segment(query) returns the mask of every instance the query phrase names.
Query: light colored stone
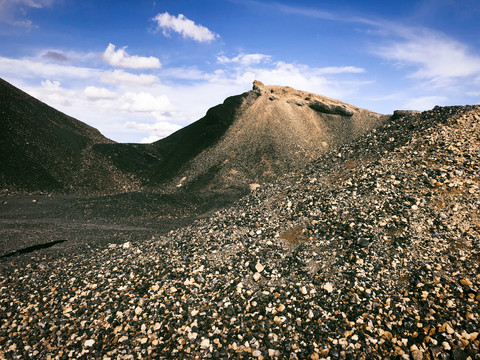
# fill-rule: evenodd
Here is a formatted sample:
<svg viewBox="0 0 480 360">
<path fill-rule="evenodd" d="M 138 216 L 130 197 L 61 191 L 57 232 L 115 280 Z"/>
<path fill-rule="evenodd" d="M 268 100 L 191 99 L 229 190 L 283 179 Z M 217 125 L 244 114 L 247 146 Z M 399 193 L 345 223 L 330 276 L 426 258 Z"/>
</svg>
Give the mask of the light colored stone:
<svg viewBox="0 0 480 360">
<path fill-rule="evenodd" d="M 250 186 L 249 187 L 251 191 L 253 191 L 257 190 L 260 186 L 261 185 L 256 183 L 252 183 L 248 185 Z"/>
<path fill-rule="evenodd" d="M 256 281 L 259 281 L 261 277 L 261 276 L 258 272 L 253 275 L 253 279 Z"/>
<path fill-rule="evenodd" d="M 121 342 L 119 343 L 126 342 L 128 340 L 128 336 L 123 335 L 125 336 L 120 337 L 118 341 Z"/>
<path fill-rule="evenodd" d="M 323 288 L 329 293 L 333 292 L 333 286 L 332 284 L 327 282 L 327 284 L 326 282 L 323 286 Z"/>
<path fill-rule="evenodd" d="M 411 353 L 413 360 L 423 360 L 423 351 L 419 350 L 415 350 L 411 352 Z"/>
<path fill-rule="evenodd" d="M 264 266 L 259 262 L 257 262 L 257 264 L 255 266 L 256 271 L 259 273 L 260 273 L 264 270 Z"/>
<path fill-rule="evenodd" d="M 125 242 L 122 246 L 123 249 L 129 249 L 131 247 L 131 243 L 129 242 Z"/>
<path fill-rule="evenodd" d="M 208 339 L 203 339 L 200 345 L 201 349 L 208 349 L 210 346 L 210 340 Z"/>
<path fill-rule="evenodd" d="M 91 339 L 89 339 L 85 341 L 84 346 L 87 347 L 91 347 L 95 344 L 95 340 Z"/>
</svg>

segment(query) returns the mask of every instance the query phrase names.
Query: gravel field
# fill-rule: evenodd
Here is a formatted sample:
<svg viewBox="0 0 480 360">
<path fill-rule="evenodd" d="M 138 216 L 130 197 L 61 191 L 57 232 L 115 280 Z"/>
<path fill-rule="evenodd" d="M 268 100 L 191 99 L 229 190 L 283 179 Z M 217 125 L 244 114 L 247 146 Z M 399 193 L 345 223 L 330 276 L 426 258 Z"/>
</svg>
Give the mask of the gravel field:
<svg viewBox="0 0 480 360">
<path fill-rule="evenodd" d="M 109 232 L 128 232 L 126 225 L 143 228 L 133 237 L 106 238 L 97 246 L 82 246 L 63 255 L 52 249 L 74 243 L 70 240 L 39 252 L 4 258 L 0 276 L 0 358 L 15 359 L 141 359 L 145 358 L 372 359 L 480 359 L 480 217 L 480 107 L 474 106 L 437 108 L 421 114 L 398 114 L 383 126 L 334 152 L 328 153 L 299 173 L 287 175 L 273 184 L 262 186 L 230 207 L 165 234 L 154 226 L 155 218 L 137 224 L 138 210 L 133 210 L 118 223 L 96 219 L 95 224 L 110 227 Z M 42 197 L 33 205 L 29 196 L 18 200 L 25 209 L 52 201 Z M 1 216 L 6 225 L 10 216 Z M 53 234 L 56 228 L 45 225 Z"/>
</svg>

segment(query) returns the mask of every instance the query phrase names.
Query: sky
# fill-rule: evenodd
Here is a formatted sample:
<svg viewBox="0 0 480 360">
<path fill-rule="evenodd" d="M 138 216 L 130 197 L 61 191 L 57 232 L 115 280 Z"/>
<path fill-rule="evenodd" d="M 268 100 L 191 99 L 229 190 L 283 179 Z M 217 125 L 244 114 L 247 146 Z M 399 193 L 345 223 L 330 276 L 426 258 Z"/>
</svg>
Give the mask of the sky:
<svg viewBox="0 0 480 360">
<path fill-rule="evenodd" d="M 323 95 L 383 114 L 390 114 L 397 109 L 427 110 L 435 106 L 477 104 L 480 98 L 480 0 L 410 0 L 396 1 L 374 0 L 296 1 L 242 0 L 111 0 L 0 0 L 0 77 L 51 106 L 98 129 L 108 138 L 121 142 L 153 142 L 203 117 L 209 108 L 221 103 L 228 97 L 250 90 L 255 79 L 267 85 L 282 85 Z"/>
</svg>

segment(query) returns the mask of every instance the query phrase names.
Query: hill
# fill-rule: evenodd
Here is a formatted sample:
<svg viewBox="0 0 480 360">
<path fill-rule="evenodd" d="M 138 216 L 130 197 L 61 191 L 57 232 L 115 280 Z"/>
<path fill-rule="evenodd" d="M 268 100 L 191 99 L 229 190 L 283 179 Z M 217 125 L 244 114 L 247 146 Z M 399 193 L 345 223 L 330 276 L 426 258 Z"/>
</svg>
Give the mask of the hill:
<svg viewBox="0 0 480 360">
<path fill-rule="evenodd" d="M 4 192 L 77 192 L 84 193 L 122 191 L 133 186 L 133 181 L 112 167 L 106 159 L 100 157 L 91 150 L 93 144 L 113 144 L 113 142 L 101 135 L 99 131 L 50 107 L 4 81 L 0 78 L 0 163 L 2 164 L 0 174 L 0 185 Z"/>
<path fill-rule="evenodd" d="M 247 188 L 250 183 L 262 183 L 269 182 L 286 173 L 302 167 L 325 152 L 353 139 L 363 133 L 376 127 L 388 117 L 349 105 L 336 100 L 286 87 L 276 86 L 266 86 L 256 80 L 251 91 L 227 99 L 224 103 L 209 110 L 205 117 L 170 136 L 153 144 L 154 148 L 161 152 L 167 160 L 163 163 L 169 174 L 174 174 L 173 184 L 196 188 L 210 188 L 219 189 L 233 187 Z"/>
<path fill-rule="evenodd" d="M 250 184 L 269 182 L 290 171 L 301 168 L 320 155 L 378 126 L 388 117 L 349 105 L 336 100 L 286 87 L 266 86 L 256 80 L 253 90 L 226 99 L 224 103 L 209 109 L 203 118 L 165 138 L 152 144 L 120 144 L 103 137 L 97 130 L 42 103 L 4 81 L 0 81 L 1 134 L 0 139 L 2 168 L 0 174 L 0 185 L 11 192 L 36 191 L 78 194 L 108 194 L 132 191 L 176 192 L 180 188 L 194 191 L 205 190 L 228 191 L 234 199 L 248 191 Z"/>
<path fill-rule="evenodd" d="M 374 131 L 323 155 L 302 170 L 282 177 L 272 184 L 263 186 L 229 208 L 161 237 L 79 253 L 72 256 L 42 259 L 40 255 L 33 255 L 26 265 L 5 267 L 0 275 L 0 354 L 4 357 L 43 357 L 67 354 L 71 357 L 150 358 L 397 359 L 477 359 L 480 353 L 480 232 L 479 223 L 480 106 L 438 108 L 419 114 L 399 113 Z"/>
</svg>

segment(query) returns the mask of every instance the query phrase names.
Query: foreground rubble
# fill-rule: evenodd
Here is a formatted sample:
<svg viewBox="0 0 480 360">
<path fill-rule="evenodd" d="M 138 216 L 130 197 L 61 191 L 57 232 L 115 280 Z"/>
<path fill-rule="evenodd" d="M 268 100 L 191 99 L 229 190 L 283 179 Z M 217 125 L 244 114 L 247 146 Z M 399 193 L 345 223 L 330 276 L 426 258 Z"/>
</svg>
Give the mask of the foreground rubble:
<svg viewBox="0 0 480 360">
<path fill-rule="evenodd" d="M 26 267 L 6 266 L 0 276 L 0 358 L 86 358 L 117 359 L 157 358 L 403 359 L 480 359 L 480 215 L 480 106 L 437 108 L 421 114 L 401 114 L 357 141 L 319 159 L 300 174 L 287 175 L 275 184 L 263 186 L 230 208 L 163 237 L 143 242 L 109 246 L 102 251 L 79 254 L 69 258 L 34 260 Z"/>
</svg>

